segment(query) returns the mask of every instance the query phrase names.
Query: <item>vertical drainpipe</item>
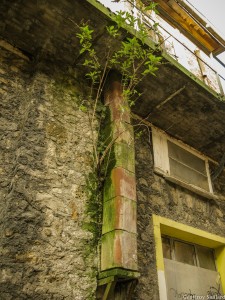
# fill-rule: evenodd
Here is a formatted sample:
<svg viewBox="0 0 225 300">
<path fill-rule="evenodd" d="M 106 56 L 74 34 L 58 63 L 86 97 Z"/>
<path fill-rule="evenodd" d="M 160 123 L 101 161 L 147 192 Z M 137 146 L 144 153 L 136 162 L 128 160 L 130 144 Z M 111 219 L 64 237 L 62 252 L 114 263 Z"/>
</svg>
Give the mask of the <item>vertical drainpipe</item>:
<svg viewBox="0 0 225 300">
<path fill-rule="evenodd" d="M 107 145 L 112 140 L 108 162 L 106 158 L 107 170 L 107 175 L 104 187 L 103 208 L 102 242 L 101 249 L 101 270 L 99 278 L 104 279 L 115 276 L 118 281 L 120 278 L 127 279 L 137 278 L 139 274 L 137 271 L 137 229 L 136 212 L 137 208 L 136 195 L 134 137 L 133 128 L 130 122 L 130 115 L 128 105 L 123 97 L 122 92 L 121 76 L 117 72 L 113 71 L 108 76 L 107 83 L 104 95 L 104 101 L 109 113 L 106 126 L 103 130 L 105 133 L 105 139 L 110 136 L 110 141 L 108 138 Z"/>
</svg>

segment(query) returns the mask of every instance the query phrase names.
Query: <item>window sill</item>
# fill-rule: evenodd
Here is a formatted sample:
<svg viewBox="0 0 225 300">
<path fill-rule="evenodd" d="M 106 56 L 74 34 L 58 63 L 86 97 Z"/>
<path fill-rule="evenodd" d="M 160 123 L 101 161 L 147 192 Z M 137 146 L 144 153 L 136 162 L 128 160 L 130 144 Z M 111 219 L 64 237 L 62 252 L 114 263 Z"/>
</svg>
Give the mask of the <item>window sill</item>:
<svg viewBox="0 0 225 300">
<path fill-rule="evenodd" d="M 168 174 L 166 174 L 161 170 L 158 168 L 154 168 L 154 172 L 158 174 L 159 175 L 163 176 L 167 181 L 174 183 L 182 187 L 195 193 L 196 194 L 208 199 L 218 200 L 220 198 L 214 194 L 200 188 L 191 184 L 189 184 L 172 176 Z"/>
</svg>

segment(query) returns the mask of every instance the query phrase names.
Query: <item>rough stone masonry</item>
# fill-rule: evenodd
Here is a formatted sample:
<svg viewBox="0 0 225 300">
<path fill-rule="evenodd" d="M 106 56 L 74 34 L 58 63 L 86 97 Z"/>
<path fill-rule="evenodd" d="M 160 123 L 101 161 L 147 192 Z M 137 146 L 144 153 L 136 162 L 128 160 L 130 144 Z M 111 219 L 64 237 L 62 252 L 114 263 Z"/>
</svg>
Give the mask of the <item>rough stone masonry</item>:
<svg viewBox="0 0 225 300">
<path fill-rule="evenodd" d="M 176 184 L 170 183 L 161 176 L 154 173 L 154 163 L 152 143 L 150 130 L 146 130 L 146 127 L 141 127 L 142 137 L 136 138 L 135 143 L 137 190 L 137 218 L 138 240 L 138 254 L 139 270 L 141 274 L 134 298 L 138 300 L 159 300 L 158 276 L 157 275 L 155 251 L 155 241 L 154 237 L 152 215 L 154 214 L 215 234 L 220 236 L 224 236 L 225 230 L 225 216 L 224 187 L 225 171 L 214 181 L 214 192 L 219 196 L 217 200 L 207 199 L 187 190 Z M 216 165 L 211 165 L 211 171 L 215 169 Z"/>
<path fill-rule="evenodd" d="M 0 77 L 1 87 L 0 130 L 1 134 L 0 147 L 1 154 L 0 159 L 0 263 L 0 300 L 35 299 L 46 300 L 55 299 L 59 300 L 64 299 L 79 300 L 95 298 L 97 258 L 96 249 L 92 244 L 93 234 L 89 231 L 83 228 L 83 224 L 90 221 L 85 211 L 88 198 L 85 189 L 87 176 L 92 170 L 92 135 L 89 124 L 88 114 L 79 110 L 80 101 L 84 98 L 86 89 L 81 80 L 74 73 L 69 76 L 69 71 L 64 72 L 53 68 L 49 74 L 44 73 L 34 68 L 29 61 L 8 50 L 0 48 Z"/>
</svg>

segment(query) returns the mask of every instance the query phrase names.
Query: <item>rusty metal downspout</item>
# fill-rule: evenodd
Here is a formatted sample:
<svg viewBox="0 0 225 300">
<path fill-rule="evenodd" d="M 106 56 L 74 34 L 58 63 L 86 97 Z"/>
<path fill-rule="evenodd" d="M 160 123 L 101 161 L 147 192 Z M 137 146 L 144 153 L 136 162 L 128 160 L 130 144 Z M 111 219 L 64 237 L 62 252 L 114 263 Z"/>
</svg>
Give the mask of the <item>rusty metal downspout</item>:
<svg viewBox="0 0 225 300">
<path fill-rule="evenodd" d="M 136 193 L 134 136 L 133 127 L 131 124 L 130 111 L 127 103 L 123 96 L 123 91 L 121 81 L 121 77 L 116 71 L 111 71 L 107 79 L 107 83 L 104 95 L 104 101 L 109 113 L 102 135 L 105 135 L 105 139 L 111 142 L 111 148 L 108 155 L 107 164 L 107 176 L 104 187 L 103 206 L 103 218 L 101 248 L 101 270 L 99 274 L 99 285 L 105 285 L 104 293 L 101 299 L 121 299 L 116 296 L 116 286 L 118 287 L 120 283 L 126 286 L 126 295 L 129 294 L 128 290 L 132 291 L 133 284 L 132 281 L 136 282 L 139 277 L 137 259 L 137 221 L 136 212 L 137 208 Z M 127 297 L 122 300 L 128 299 Z"/>
</svg>

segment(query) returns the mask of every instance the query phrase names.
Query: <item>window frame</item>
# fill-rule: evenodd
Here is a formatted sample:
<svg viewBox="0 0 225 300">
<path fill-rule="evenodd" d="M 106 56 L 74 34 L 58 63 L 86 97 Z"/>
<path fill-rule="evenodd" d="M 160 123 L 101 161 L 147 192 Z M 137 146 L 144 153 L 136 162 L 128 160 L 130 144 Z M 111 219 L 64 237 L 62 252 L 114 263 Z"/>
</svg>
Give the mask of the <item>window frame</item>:
<svg viewBox="0 0 225 300">
<path fill-rule="evenodd" d="M 177 260 L 175 248 L 175 242 L 178 242 L 192 246 L 194 250 L 193 259 L 194 264 L 192 265 L 194 266 L 205 269 L 214 271 L 218 271 L 217 269 L 214 250 L 215 249 L 207 247 L 198 245 L 198 244 L 192 242 L 188 242 L 184 240 L 178 239 L 170 236 L 164 235 L 162 234 L 161 238 L 164 238 L 169 239 L 170 245 L 171 256 L 171 260 L 180 262 L 181 261 Z M 203 247 L 208 250 L 213 252 L 212 253 L 213 257 L 214 269 L 207 268 L 200 266 L 199 253 L 198 247 Z M 163 256 L 165 255 L 162 256 L 165 258 L 167 258 Z"/>
<path fill-rule="evenodd" d="M 209 158 L 204 155 L 195 149 L 182 142 L 175 139 L 171 137 L 161 130 L 152 126 L 153 158 L 154 156 L 154 172 L 164 177 L 168 181 L 175 183 L 201 196 L 211 199 L 219 199 L 215 194 L 214 196 L 211 178 L 209 168 Z M 204 161 L 205 165 L 207 179 L 208 185 L 208 190 L 202 188 L 197 185 L 192 184 L 185 181 L 181 178 L 176 177 L 171 175 L 170 168 L 169 156 L 168 145 L 168 141 L 174 144 L 188 152 Z"/>
<path fill-rule="evenodd" d="M 167 293 L 165 275 L 164 259 L 163 255 L 162 244 L 162 236 L 165 235 L 191 243 L 195 243 L 198 245 L 214 249 L 215 257 L 216 268 L 220 275 L 221 285 L 222 290 L 225 294 L 225 238 L 214 234 L 209 233 L 205 231 L 168 219 L 157 215 L 153 215 L 153 223 L 155 244 L 156 258 L 156 264 L 158 276 L 158 280 L 160 300 L 168 300 Z"/>
</svg>

